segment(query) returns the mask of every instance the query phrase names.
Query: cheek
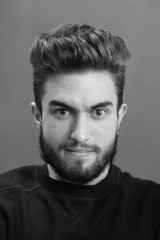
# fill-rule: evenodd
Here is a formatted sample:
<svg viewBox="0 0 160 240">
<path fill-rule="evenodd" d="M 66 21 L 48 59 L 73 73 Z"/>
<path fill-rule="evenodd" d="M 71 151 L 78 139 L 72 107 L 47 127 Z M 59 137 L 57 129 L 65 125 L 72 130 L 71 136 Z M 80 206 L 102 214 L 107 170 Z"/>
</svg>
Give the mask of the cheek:
<svg viewBox="0 0 160 240">
<path fill-rule="evenodd" d="M 116 134 L 117 128 L 117 119 L 116 117 L 110 120 L 111 121 L 106 121 L 96 126 L 94 126 L 94 137 L 96 141 L 99 146 L 101 145 L 101 147 L 105 146 L 110 145 L 110 144 L 114 139 Z"/>
<path fill-rule="evenodd" d="M 51 121 L 48 120 L 43 122 L 43 133 L 48 142 L 52 144 L 52 145 L 56 147 L 57 146 L 67 139 L 68 137 L 69 131 L 69 127 L 66 123 L 65 125 L 60 123 L 58 123 Z"/>
</svg>

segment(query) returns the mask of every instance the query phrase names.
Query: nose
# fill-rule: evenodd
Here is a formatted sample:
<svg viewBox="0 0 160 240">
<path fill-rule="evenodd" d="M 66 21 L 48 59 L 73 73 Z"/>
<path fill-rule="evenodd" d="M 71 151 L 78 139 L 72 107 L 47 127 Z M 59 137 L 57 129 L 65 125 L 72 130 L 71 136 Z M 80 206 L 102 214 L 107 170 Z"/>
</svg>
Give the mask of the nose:
<svg viewBox="0 0 160 240">
<path fill-rule="evenodd" d="M 71 135 L 70 135 L 72 139 L 79 143 L 83 143 L 88 141 L 89 140 L 89 136 L 88 121 L 87 117 L 82 114 L 83 115 L 77 116 L 77 117 L 74 121 L 74 122 L 72 126 Z"/>
</svg>

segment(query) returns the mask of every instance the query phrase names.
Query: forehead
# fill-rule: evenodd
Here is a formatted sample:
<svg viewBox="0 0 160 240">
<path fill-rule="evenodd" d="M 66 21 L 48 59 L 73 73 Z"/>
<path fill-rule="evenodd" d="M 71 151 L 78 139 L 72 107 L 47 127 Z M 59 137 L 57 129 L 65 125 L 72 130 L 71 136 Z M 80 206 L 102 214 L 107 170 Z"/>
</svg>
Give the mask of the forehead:
<svg viewBox="0 0 160 240">
<path fill-rule="evenodd" d="M 90 72 L 77 73 L 67 74 L 63 74 L 55 76 L 50 76 L 47 80 L 45 87 L 45 91 L 44 95 L 42 99 L 42 105 L 46 105 L 53 100 L 58 100 L 75 105 L 79 106 L 79 107 L 84 105 L 89 106 L 104 101 L 110 101 L 116 105 L 117 103 L 117 99 L 116 88 L 113 80 L 113 76 L 109 72 L 103 71 L 88 71 Z"/>
</svg>

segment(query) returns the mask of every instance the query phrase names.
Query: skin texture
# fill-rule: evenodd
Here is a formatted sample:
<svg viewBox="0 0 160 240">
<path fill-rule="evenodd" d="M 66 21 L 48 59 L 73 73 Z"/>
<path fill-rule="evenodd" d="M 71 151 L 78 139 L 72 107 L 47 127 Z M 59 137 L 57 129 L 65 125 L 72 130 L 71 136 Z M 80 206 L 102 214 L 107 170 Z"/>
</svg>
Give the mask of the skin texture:
<svg viewBox="0 0 160 240">
<path fill-rule="evenodd" d="M 108 160 L 104 161 L 106 154 L 113 149 L 112 148 L 115 142 L 117 130 L 118 130 L 122 119 L 126 112 L 127 108 L 126 104 L 122 104 L 118 111 L 117 108 L 117 98 L 116 89 L 114 84 L 112 75 L 106 71 L 88 71 L 88 72 L 69 74 L 63 74 L 55 76 L 50 76 L 45 84 L 45 93 L 42 99 L 42 115 L 39 111 L 34 102 L 31 105 L 32 111 L 37 125 L 40 130 L 41 137 L 54 151 L 57 156 L 61 166 L 65 167 L 66 173 L 73 172 L 75 177 L 67 179 L 67 175 L 59 174 L 61 172 L 54 171 L 54 164 L 50 163 L 53 166 L 51 174 L 53 178 L 60 180 L 76 182 L 76 176 L 88 176 L 84 182 L 85 183 L 95 184 L 103 179 L 108 174 L 108 168 L 107 166 Z M 104 166 L 92 177 L 92 173 L 98 166 L 102 165 L 102 161 Z"/>
</svg>

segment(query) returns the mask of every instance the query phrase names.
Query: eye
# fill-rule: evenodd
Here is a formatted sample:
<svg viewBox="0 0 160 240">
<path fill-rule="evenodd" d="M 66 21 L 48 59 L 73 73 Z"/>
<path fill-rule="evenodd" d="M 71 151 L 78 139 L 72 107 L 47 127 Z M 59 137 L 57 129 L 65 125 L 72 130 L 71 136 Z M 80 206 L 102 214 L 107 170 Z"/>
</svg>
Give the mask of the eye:
<svg viewBox="0 0 160 240">
<path fill-rule="evenodd" d="M 93 109 L 92 116 L 95 118 L 100 118 L 104 117 L 107 112 L 106 108 L 105 110 L 103 109 L 95 109 L 94 111 Z"/>
<path fill-rule="evenodd" d="M 65 109 L 60 109 L 56 111 L 61 115 L 66 115 L 68 111 Z"/>
<path fill-rule="evenodd" d="M 63 118 L 68 116 L 69 114 L 70 116 L 70 112 L 64 108 L 59 108 L 61 109 L 57 109 L 55 112 L 57 116 L 58 117 Z"/>
</svg>

